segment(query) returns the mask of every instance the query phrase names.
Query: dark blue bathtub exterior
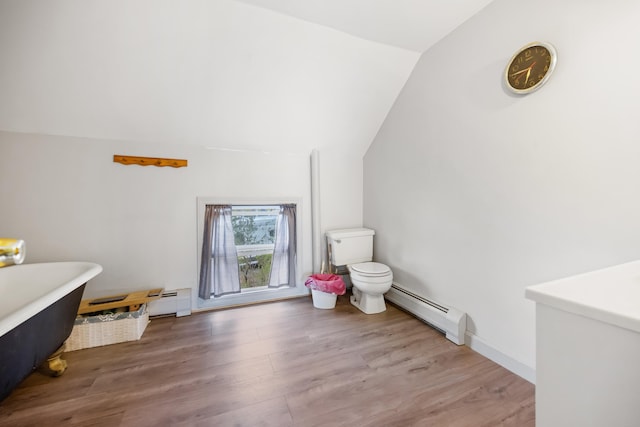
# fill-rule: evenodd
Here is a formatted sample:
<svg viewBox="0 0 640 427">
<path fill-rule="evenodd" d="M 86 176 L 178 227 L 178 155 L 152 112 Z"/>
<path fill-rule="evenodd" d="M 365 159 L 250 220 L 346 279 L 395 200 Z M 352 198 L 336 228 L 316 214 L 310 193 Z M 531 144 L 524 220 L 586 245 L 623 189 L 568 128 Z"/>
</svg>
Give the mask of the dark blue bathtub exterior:
<svg viewBox="0 0 640 427">
<path fill-rule="evenodd" d="M 16 386 L 30 374 L 61 346 L 71 333 L 86 283 L 85 283 L 53 304 L 0 337 L 0 401 L 7 397 Z"/>
</svg>

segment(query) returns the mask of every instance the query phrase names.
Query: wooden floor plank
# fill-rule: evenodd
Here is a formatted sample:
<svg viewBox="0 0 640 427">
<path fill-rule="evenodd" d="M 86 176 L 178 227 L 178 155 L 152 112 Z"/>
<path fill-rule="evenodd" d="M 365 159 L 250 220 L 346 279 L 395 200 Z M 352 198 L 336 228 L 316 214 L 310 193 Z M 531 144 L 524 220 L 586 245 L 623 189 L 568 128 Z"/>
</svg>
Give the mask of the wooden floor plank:
<svg viewBox="0 0 640 427">
<path fill-rule="evenodd" d="M 34 372 L 0 404 L 0 425 L 21 426 L 239 426 L 412 426 L 535 427 L 534 386 L 464 346 L 456 346 L 432 328 L 389 304 L 387 312 L 366 316 L 350 304 L 346 295 L 339 297 L 335 310 L 313 309 L 310 297 L 179 317 L 154 318 L 139 341 L 77 351 L 65 354 L 70 369 L 61 377 L 53 379 Z"/>
<path fill-rule="evenodd" d="M 201 426 L 205 427 L 214 426 L 255 427 L 285 427 L 294 425 L 285 399 L 281 397 L 280 398 L 270 399 L 262 401 L 253 405 L 248 405 L 236 410 L 229 411 L 219 415 L 202 419 L 194 423 L 192 420 L 182 424 L 183 427 Z"/>
</svg>

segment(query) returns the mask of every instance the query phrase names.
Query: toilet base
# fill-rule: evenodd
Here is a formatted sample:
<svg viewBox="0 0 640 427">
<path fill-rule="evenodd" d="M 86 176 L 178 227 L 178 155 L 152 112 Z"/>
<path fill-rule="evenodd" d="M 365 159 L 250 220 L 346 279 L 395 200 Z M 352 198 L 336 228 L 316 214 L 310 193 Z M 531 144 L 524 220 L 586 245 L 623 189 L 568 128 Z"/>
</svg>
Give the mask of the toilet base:
<svg viewBox="0 0 640 427">
<path fill-rule="evenodd" d="M 380 313 L 386 311 L 386 306 L 383 294 L 376 295 L 366 294 L 361 291 L 355 286 L 352 286 L 352 294 L 350 298 L 351 304 L 358 308 L 358 309 L 366 314 L 375 314 Z"/>
</svg>

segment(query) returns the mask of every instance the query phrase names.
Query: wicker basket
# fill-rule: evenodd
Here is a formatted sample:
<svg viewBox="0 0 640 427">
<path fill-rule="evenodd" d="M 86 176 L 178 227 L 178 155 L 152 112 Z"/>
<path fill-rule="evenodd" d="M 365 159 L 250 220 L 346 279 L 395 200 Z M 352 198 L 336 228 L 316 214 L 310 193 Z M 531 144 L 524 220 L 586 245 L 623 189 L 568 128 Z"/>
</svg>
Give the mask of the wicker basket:
<svg viewBox="0 0 640 427">
<path fill-rule="evenodd" d="M 139 340 L 149 322 L 149 316 L 146 304 L 144 304 L 136 311 L 104 315 L 88 316 L 77 316 L 73 330 L 66 342 L 65 351 L 71 351 L 113 344 L 122 342 Z"/>
</svg>

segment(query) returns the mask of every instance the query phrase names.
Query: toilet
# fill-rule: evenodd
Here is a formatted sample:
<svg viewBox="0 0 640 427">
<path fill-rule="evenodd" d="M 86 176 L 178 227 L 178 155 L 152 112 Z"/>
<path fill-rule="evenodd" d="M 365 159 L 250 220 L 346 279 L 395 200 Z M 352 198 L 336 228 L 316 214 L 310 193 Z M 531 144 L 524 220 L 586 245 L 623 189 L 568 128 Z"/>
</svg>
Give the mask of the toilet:
<svg viewBox="0 0 640 427">
<path fill-rule="evenodd" d="M 391 289 L 393 274 L 390 268 L 382 263 L 372 262 L 373 256 L 373 242 L 374 230 L 365 228 L 335 230 L 326 232 L 328 250 L 330 262 L 333 266 L 347 266 L 352 285 L 352 295 L 350 299 L 351 303 L 366 314 L 373 314 L 384 312 L 386 308 L 383 294 Z"/>
</svg>

